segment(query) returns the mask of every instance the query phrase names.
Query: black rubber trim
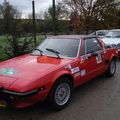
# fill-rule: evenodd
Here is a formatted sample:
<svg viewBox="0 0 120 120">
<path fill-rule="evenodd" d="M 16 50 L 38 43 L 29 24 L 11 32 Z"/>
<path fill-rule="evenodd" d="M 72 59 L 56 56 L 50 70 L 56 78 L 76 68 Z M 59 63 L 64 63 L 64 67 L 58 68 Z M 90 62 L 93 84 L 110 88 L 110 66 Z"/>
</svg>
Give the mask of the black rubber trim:
<svg viewBox="0 0 120 120">
<path fill-rule="evenodd" d="M 10 91 L 2 89 L 1 88 L 0 86 L 0 93 L 2 93 L 6 95 L 12 95 L 10 96 L 21 97 L 19 98 L 24 97 L 28 97 L 36 94 L 40 91 L 38 90 L 34 90 L 27 92 L 22 93 Z"/>
<path fill-rule="evenodd" d="M 9 94 L 17 96 L 25 97 L 30 95 L 30 96 L 34 94 L 37 94 L 39 91 L 38 90 L 34 90 L 29 92 L 21 93 L 14 92 L 5 90 L 3 90 L 3 93 Z"/>
<path fill-rule="evenodd" d="M 110 60 L 106 60 L 105 63 L 107 66 L 109 64 Z"/>
</svg>

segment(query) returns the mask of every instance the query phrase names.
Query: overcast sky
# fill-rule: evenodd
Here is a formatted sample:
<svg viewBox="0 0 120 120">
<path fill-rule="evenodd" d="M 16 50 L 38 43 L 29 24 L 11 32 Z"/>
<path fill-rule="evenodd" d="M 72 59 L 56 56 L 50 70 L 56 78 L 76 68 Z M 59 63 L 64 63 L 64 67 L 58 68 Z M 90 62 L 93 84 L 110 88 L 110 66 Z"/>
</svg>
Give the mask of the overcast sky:
<svg viewBox="0 0 120 120">
<path fill-rule="evenodd" d="M 31 13 L 32 9 L 32 0 L 6 0 L 8 1 L 13 5 L 17 7 L 23 14 L 24 17 L 28 15 L 27 14 Z M 36 9 L 36 13 L 39 13 L 40 11 L 44 11 L 52 4 L 52 0 L 35 0 Z M 0 0 L 0 5 L 3 1 L 5 0 Z"/>
</svg>

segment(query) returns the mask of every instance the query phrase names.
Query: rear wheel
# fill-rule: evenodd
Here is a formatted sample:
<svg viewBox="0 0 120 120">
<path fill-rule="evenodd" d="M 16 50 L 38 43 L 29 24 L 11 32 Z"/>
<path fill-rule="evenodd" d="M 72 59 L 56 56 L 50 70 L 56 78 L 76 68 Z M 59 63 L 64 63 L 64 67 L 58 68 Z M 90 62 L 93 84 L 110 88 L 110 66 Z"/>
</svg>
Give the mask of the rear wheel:
<svg viewBox="0 0 120 120">
<path fill-rule="evenodd" d="M 54 85 L 50 93 L 49 100 L 50 106 L 55 110 L 59 110 L 63 109 L 68 106 L 69 103 L 71 99 L 72 91 L 72 85 L 71 81 L 67 78 L 62 78 L 58 80 Z"/>
<path fill-rule="evenodd" d="M 116 71 L 116 59 L 112 59 L 112 61 L 110 62 L 108 70 L 106 72 L 106 76 L 111 77 L 113 77 Z"/>
</svg>

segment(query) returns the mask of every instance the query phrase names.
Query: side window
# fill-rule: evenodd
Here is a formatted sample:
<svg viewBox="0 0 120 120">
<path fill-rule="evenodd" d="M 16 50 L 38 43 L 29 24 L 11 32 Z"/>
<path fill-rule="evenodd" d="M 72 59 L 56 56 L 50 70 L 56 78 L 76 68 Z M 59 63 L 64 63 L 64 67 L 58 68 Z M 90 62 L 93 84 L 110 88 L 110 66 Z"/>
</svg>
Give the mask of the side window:
<svg viewBox="0 0 120 120">
<path fill-rule="evenodd" d="M 114 32 L 113 35 L 113 37 L 117 38 L 118 36 L 119 38 L 119 33 L 118 32 Z"/>
<path fill-rule="evenodd" d="M 82 44 L 81 51 L 80 55 L 82 56 L 85 55 L 85 40 L 83 40 Z"/>
<path fill-rule="evenodd" d="M 119 36 L 120 38 L 120 32 L 118 32 Z"/>
<path fill-rule="evenodd" d="M 96 38 L 87 38 L 86 41 L 86 54 L 93 53 L 93 52 L 101 50 L 101 47 Z"/>
<path fill-rule="evenodd" d="M 98 32 L 98 36 L 105 36 L 105 33 L 103 32 Z"/>
</svg>

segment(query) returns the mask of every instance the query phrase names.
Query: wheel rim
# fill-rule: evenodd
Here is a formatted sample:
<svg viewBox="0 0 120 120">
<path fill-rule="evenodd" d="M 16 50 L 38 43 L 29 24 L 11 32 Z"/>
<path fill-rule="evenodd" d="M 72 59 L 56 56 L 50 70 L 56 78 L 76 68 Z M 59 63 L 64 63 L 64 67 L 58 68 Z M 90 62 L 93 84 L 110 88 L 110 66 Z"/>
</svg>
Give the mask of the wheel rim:
<svg viewBox="0 0 120 120">
<path fill-rule="evenodd" d="M 112 61 L 110 65 L 110 71 L 113 75 L 115 73 L 116 67 L 115 61 Z"/>
<path fill-rule="evenodd" d="M 61 83 L 57 88 L 55 92 L 55 102 L 59 105 L 61 106 L 66 104 L 67 103 L 69 99 L 71 94 L 70 85 L 66 83 Z"/>
</svg>

